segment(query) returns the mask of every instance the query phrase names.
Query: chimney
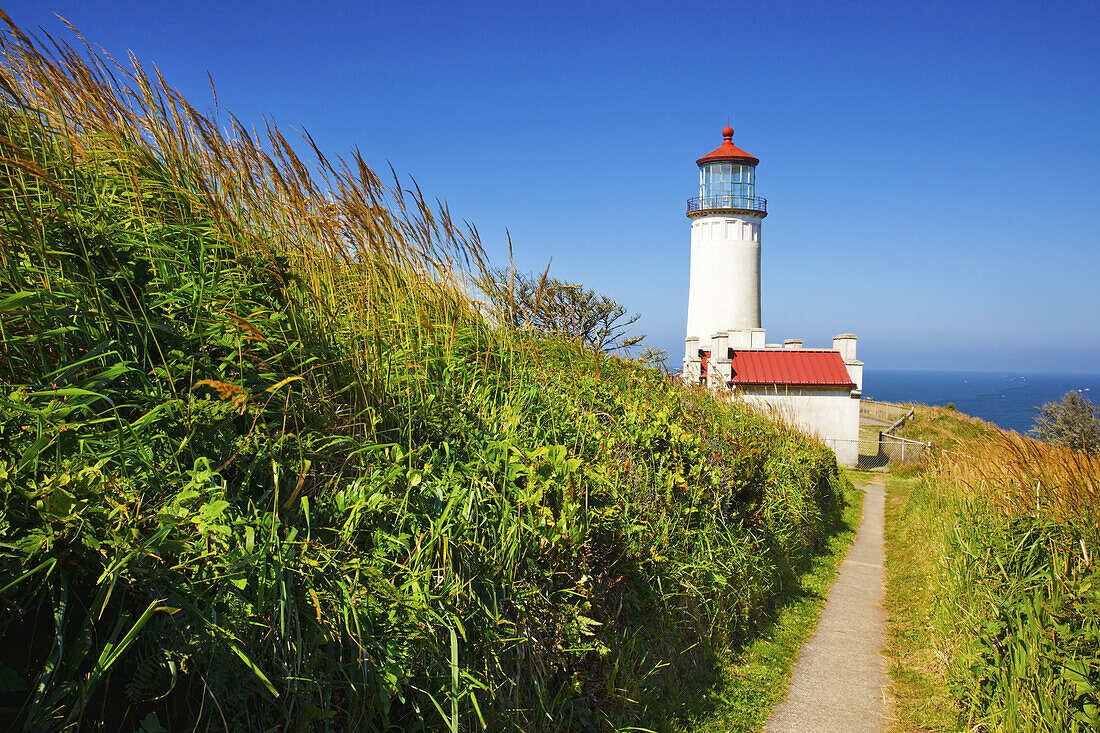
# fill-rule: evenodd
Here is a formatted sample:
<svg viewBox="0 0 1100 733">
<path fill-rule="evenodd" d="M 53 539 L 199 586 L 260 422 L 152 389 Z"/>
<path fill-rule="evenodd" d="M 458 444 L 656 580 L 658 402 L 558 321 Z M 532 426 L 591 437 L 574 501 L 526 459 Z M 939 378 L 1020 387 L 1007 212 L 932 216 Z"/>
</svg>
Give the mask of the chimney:
<svg viewBox="0 0 1100 733">
<path fill-rule="evenodd" d="M 751 342 L 750 331 L 743 329 L 729 330 L 729 347 L 735 350 L 751 348 Z"/>
<path fill-rule="evenodd" d="M 728 343 L 728 333 L 724 331 L 715 334 L 712 338 L 712 344 L 714 351 L 714 368 L 718 372 L 717 379 L 717 383 L 712 386 L 724 389 L 732 377 L 732 365 Z"/>
<path fill-rule="evenodd" d="M 750 348 L 754 349 L 765 348 L 765 330 L 761 328 L 749 329 L 750 337 Z"/>
<path fill-rule="evenodd" d="M 833 347 L 841 353 L 850 377 L 856 386 L 852 396 L 857 398 L 862 392 L 863 364 L 856 359 L 856 350 L 857 338 L 855 334 L 848 333 L 834 336 Z"/>
<path fill-rule="evenodd" d="M 767 343 L 764 347 L 766 349 L 779 350 L 783 347 L 777 343 Z"/>
<path fill-rule="evenodd" d="M 857 338 L 856 334 L 849 333 L 833 336 L 833 348 L 840 352 L 845 363 L 856 362 L 856 346 Z"/>
<path fill-rule="evenodd" d="M 728 332 L 722 331 L 711 336 L 712 352 L 712 357 L 717 362 L 730 362 L 728 342 Z"/>
<path fill-rule="evenodd" d="M 784 343 L 784 348 L 789 349 L 801 349 L 803 345 L 803 339 L 786 339 Z"/>
<path fill-rule="evenodd" d="M 699 337 L 689 337 L 685 339 L 685 359 L 689 361 L 695 361 L 699 359 L 698 349 L 699 349 Z"/>
</svg>

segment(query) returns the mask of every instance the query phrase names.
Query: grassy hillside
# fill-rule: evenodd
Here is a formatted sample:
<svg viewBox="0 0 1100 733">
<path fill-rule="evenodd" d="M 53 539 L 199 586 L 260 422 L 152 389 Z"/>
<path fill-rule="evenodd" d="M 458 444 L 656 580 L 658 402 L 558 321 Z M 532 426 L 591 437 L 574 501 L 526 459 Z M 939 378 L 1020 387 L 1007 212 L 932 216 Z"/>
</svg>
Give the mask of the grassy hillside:
<svg viewBox="0 0 1100 733">
<path fill-rule="evenodd" d="M 1093 556 L 1100 542 L 1096 510 L 1100 478 L 1100 458 L 1038 442 L 947 409 L 918 407 L 916 419 L 905 433 L 942 447 L 934 463 L 916 477 L 891 481 L 887 511 L 888 577 L 887 605 L 891 615 L 890 644 L 899 717 L 898 730 L 1096 730 L 1100 725 L 1097 692 L 1100 687 L 1100 598 Z"/>
<path fill-rule="evenodd" d="M 539 730 L 667 727 L 698 691 L 714 685 L 725 649 L 748 640 L 837 526 L 843 482 L 830 451 L 784 428 L 671 382 L 657 372 L 564 342 L 494 328 L 463 284 L 484 266 L 475 232 L 397 183 L 387 186 L 358 158 L 301 160 L 275 127 L 264 138 L 196 111 L 156 76 L 57 45 L 50 55 L 11 26 L 0 39 L 0 516 L 0 721 L 20 729 L 506 729 Z"/>
<path fill-rule="evenodd" d="M 940 451 L 954 451 L 966 446 L 974 445 L 996 438 L 1001 432 L 996 426 L 983 420 L 967 415 L 949 407 L 918 405 L 904 405 L 914 408 L 914 419 L 904 424 L 898 434 L 909 439 L 932 443 Z"/>
</svg>

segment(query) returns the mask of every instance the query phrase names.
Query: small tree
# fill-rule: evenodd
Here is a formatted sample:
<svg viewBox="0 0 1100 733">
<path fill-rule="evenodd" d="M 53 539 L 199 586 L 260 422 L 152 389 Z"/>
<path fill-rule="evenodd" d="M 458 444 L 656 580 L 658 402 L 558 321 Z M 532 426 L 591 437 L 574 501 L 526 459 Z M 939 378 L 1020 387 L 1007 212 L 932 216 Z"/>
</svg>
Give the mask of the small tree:
<svg viewBox="0 0 1100 733">
<path fill-rule="evenodd" d="M 545 272 L 541 277 L 502 268 L 488 270 L 478 284 L 488 298 L 498 318 L 503 322 L 518 328 L 528 328 L 544 334 L 568 336 L 579 340 L 584 344 L 599 350 L 610 350 L 632 346 L 642 341 L 644 336 L 629 337 L 625 336 L 639 318 L 638 314 L 628 315 L 626 308 L 609 297 L 577 284 L 568 283 L 549 276 Z"/>
<path fill-rule="evenodd" d="M 1089 452 L 1097 452 L 1100 448 L 1100 405 L 1096 405 L 1076 391 L 1066 392 L 1061 402 L 1049 402 L 1040 407 L 1031 434 L 1047 442 Z"/>
<path fill-rule="evenodd" d="M 670 358 L 669 352 L 659 348 L 648 346 L 643 346 L 641 352 L 635 359 L 646 366 L 654 368 L 667 374 L 669 371 L 667 363 Z"/>
</svg>

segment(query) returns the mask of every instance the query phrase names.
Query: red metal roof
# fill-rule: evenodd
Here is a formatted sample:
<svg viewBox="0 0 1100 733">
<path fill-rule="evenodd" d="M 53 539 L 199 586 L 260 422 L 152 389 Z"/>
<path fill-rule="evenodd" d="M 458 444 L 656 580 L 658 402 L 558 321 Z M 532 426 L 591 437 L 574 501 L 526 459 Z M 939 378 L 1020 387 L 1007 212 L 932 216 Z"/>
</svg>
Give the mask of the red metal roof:
<svg viewBox="0 0 1100 733">
<path fill-rule="evenodd" d="M 732 383 L 746 385 L 773 385 L 842 386 L 855 387 L 839 352 L 834 350 L 796 349 L 745 350 L 731 350 L 732 370 Z"/>
<path fill-rule="evenodd" d="M 728 126 L 722 130 L 724 141 L 719 147 L 697 160 L 697 165 L 712 162 L 721 161 L 744 162 L 755 166 L 760 163 L 758 159 L 733 144 L 732 139 L 734 132 L 732 127 Z"/>
</svg>

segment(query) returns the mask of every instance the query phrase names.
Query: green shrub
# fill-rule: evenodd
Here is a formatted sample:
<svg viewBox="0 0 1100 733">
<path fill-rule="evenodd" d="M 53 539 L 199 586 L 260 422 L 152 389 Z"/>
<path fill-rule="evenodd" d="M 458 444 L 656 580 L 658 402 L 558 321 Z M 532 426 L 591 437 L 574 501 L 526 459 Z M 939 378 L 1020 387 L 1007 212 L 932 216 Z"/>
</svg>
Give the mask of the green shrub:
<svg viewBox="0 0 1100 733">
<path fill-rule="evenodd" d="M 1100 406 L 1093 403 L 1077 391 L 1070 391 L 1065 394 L 1060 402 L 1047 402 L 1040 408 L 1034 422 L 1033 434 L 1040 439 L 1054 444 L 1094 453 L 1100 451 Z"/>
</svg>

